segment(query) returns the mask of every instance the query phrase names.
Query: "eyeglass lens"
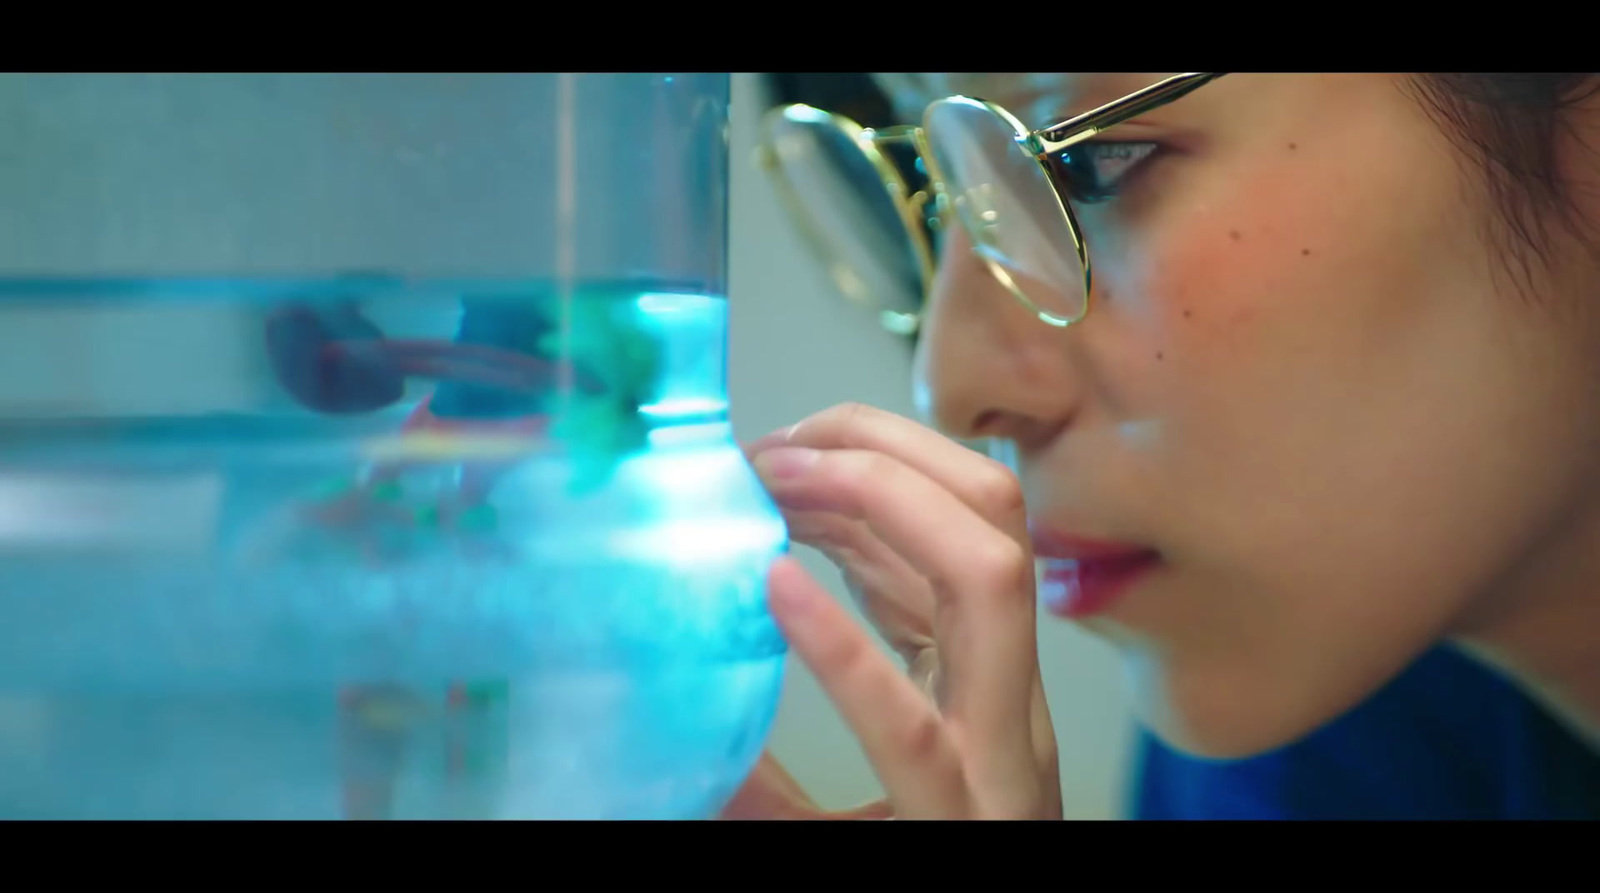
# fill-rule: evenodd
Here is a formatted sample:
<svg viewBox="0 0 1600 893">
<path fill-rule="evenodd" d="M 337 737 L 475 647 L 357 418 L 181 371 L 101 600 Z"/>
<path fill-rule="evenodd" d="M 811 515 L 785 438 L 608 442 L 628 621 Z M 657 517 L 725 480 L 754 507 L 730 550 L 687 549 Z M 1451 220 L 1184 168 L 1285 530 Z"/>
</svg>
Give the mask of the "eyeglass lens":
<svg viewBox="0 0 1600 893">
<path fill-rule="evenodd" d="M 771 143 L 794 201 L 824 249 L 835 276 L 848 296 L 897 313 L 916 313 L 920 308 L 923 289 L 922 277 L 912 240 L 881 174 L 851 135 L 826 118 L 810 119 L 783 116 L 773 127 Z"/>
<path fill-rule="evenodd" d="M 1063 320 L 1074 320 L 1083 314 L 1086 301 L 1084 273 L 1072 228 L 1047 174 L 1020 138 L 1015 125 L 981 102 L 957 97 L 932 103 L 926 112 L 924 126 L 930 161 L 954 212 L 981 257 L 999 267 L 1017 295 L 1038 310 Z"/>
</svg>

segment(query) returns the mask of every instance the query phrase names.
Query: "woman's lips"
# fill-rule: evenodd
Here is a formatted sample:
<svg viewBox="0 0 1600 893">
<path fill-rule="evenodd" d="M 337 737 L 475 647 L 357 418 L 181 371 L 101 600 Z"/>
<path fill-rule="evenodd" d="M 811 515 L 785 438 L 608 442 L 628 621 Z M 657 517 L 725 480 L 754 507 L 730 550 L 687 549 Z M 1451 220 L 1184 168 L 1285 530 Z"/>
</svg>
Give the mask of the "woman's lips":
<svg viewBox="0 0 1600 893">
<path fill-rule="evenodd" d="M 1051 614 L 1070 619 L 1081 619 L 1104 612 L 1129 591 L 1134 583 L 1161 563 L 1159 554 L 1151 549 L 1125 544 L 1084 539 L 1035 529 L 1032 534 L 1035 557 L 1043 563 L 1040 597 Z"/>
</svg>

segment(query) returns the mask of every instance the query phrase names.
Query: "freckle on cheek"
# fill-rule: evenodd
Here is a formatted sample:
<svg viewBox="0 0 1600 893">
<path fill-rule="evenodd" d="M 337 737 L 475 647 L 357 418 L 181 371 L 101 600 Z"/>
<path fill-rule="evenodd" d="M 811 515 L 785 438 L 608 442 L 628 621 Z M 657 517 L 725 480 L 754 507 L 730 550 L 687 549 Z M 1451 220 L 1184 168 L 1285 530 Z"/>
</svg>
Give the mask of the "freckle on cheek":
<svg viewBox="0 0 1600 893">
<path fill-rule="evenodd" d="M 1242 236 L 1239 230 L 1229 230 L 1229 236 L 1232 240 L 1237 241 L 1241 240 Z"/>
<path fill-rule="evenodd" d="M 1302 256 L 1310 256 L 1312 251 L 1308 248 L 1303 248 L 1301 252 Z"/>
<path fill-rule="evenodd" d="M 1288 149 L 1292 151 L 1297 149 L 1297 143 L 1291 142 L 1288 145 Z"/>
<path fill-rule="evenodd" d="M 1156 359 L 1159 361 L 1164 360 L 1164 352 L 1156 352 Z"/>
</svg>

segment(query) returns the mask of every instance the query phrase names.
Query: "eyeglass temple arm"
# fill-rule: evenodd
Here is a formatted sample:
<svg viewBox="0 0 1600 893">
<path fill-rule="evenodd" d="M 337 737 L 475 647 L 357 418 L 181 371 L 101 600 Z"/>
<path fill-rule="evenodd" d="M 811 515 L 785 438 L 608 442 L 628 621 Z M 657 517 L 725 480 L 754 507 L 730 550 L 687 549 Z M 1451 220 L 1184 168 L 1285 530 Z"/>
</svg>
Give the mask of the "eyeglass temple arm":
<svg viewBox="0 0 1600 893">
<path fill-rule="evenodd" d="M 1223 74 L 1219 73 L 1185 73 L 1167 79 L 1130 95 L 1036 132 L 1035 137 L 1039 145 L 1039 150 L 1047 154 L 1057 152 L 1090 138 L 1107 129 L 1142 114 L 1155 107 L 1177 99 Z"/>
</svg>

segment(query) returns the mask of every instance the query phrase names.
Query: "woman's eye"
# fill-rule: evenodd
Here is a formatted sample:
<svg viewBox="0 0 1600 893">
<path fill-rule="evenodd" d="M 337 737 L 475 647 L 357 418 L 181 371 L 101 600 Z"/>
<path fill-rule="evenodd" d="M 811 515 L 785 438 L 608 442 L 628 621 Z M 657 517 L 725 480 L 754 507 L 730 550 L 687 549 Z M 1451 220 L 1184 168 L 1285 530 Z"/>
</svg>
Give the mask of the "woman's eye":
<svg viewBox="0 0 1600 893">
<path fill-rule="evenodd" d="M 1116 198 L 1125 179 L 1131 172 L 1159 149 L 1159 144 L 1150 142 L 1127 142 L 1093 141 L 1080 144 L 1069 149 L 1056 167 L 1065 177 L 1071 198 L 1075 201 L 1090 205 Z"/>
</svg>

